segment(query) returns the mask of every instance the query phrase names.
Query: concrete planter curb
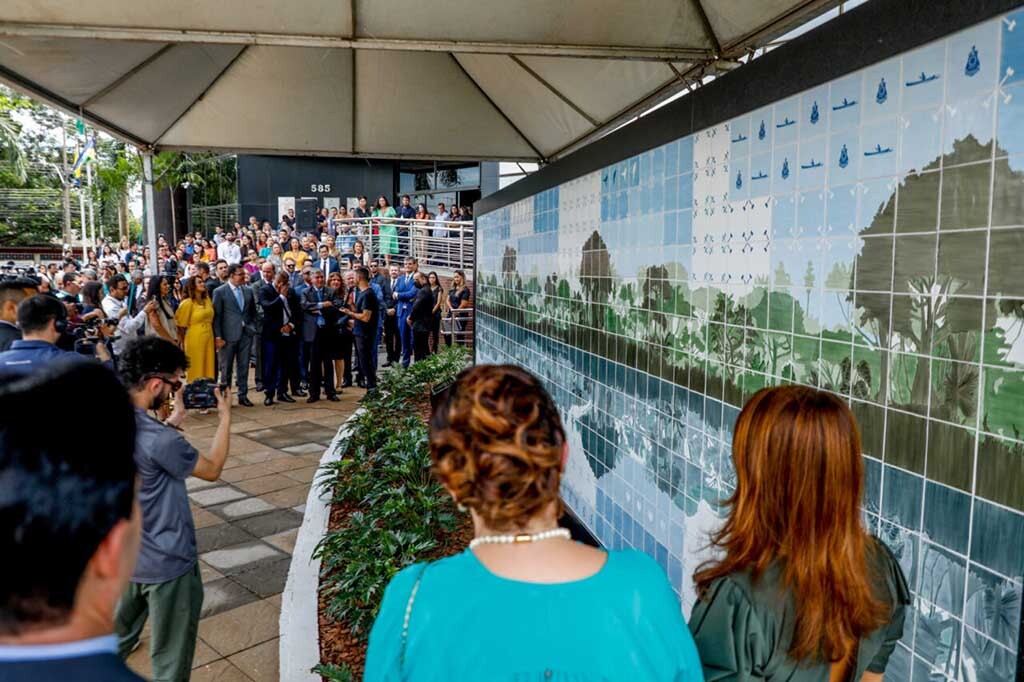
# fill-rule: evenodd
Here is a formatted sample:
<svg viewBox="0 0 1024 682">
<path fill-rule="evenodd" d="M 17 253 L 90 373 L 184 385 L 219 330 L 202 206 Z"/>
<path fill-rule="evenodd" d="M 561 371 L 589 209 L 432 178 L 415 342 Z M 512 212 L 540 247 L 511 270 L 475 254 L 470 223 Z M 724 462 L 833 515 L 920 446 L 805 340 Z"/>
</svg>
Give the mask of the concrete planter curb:
<svg viewBox="0 0 1024 682">
<path fill-rule="evenodd" d="M 314 549 L 327 530 L 331 504 L 329 495 L 321 493 L 315 478 L 308 493 L 303 520 L 296 541 L 282 598 L 279 626 L 279 679 L 283 682 L 319 682 L 320 676 L 309 671 L 320 662 L 319 645 L 318 598 L 320 560 L 311 558 Z M 342 425 L 320 460 L 320 468 L 340 459 L 345 444 L 351 432 L 350 423 L 363 411 L 360 407 Z"/>
</svg>

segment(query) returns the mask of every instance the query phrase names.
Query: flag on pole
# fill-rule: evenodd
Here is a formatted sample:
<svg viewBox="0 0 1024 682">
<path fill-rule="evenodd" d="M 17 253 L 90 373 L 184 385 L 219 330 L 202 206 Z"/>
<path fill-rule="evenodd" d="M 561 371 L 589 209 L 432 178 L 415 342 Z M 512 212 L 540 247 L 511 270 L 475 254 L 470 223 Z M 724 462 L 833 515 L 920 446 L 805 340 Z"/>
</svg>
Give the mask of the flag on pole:
<svg viewBox="0 0 1024 682">
<path fill-rule="evenodd" d="M 77 132 L 81 135 L 85 135 L 86 130 L 85 125 L 81 119 L 77 119 L 75 124 Z"/>
<path fill-rule="evenodd" d="M 85 147 L 78 156 L 72 168 L 73 177 L 80 178 L 85 165 L 95 160 L 96 155 L 95 150 L 95 138 L 89 138 L 86 142 Z"/>
</svg>

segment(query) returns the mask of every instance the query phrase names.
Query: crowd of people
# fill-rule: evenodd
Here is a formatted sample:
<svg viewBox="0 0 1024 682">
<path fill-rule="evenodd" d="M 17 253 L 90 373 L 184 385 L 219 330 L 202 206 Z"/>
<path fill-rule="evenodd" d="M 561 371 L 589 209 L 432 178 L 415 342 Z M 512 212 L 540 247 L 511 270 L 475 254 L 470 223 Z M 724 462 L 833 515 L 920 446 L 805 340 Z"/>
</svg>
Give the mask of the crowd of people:
<svg viewBox="0 0 1024 682">
<path fill-rule="evenodd" d="M 192 236 L 172 246 L 162 242 L 157 273 L 147 276 L 127 254 L 114 264 L 66 261 L 0 281 L 0 474 L 0 553 L 12 558 L 0 589 L 0 680 L 140 680 L 124 664 L 149 622 L 149 651 L 155 680 L 189 679 L 204 595 L 186 479 L 218 480 L 230 455 L 231 384 L 244 407 L 252 361 L 266 402 L 331 399 L 354 381 L 374 390 L 380 338 L 390 365 L 422 359 L 439 345 L 437 315 L 469 305 L 465 276 L 456 272 L 449 292 L 410 255 L 385 265 L 360 256 L 359 240 L 341 251 L 329 230 L 304 235 L 291 228 L 268 233 L 269 251 L 248 268 L 246 261 L 263 228 L 252 218 L 249 226 L 217 231 L 209 248 Z M 469 367 L 436 401 L 428 435 L 433 474 L 472 522 L 475 536 L 464 553 L 403 569 L 390 581 L 370 635 L 365 680 L 506 679 L 753 680 L 757 679 L 881 681 L 903 630 L 911 595 L 897 559 L 866 531 L 860 507 L 864 478 L 859 431 L 847 404 L 830 393 L 796 385 L 764 389 L 753 396 L 737 418 L 731 452 L 737 481 L 722 525 L 709 539 L 716 552 L 692 576 L 699 597 L 687 624 L 660 563 L 636 550 L 609 551 L 575 542 L 561 523 L 560 483 L 570 447 L 557 407 L 538 378 L 515 366 Z M 183 435 L 189 385 L 215 374 L 216 433 L 202 454 Z M 53 401 L 79 395 L 88 386 L 88 399 L 61 414 L 60 428 L 39 429 L 40 415 L 52 414 Z"/>
<path fill-rule="evenodd" d="M 699 597 L 687 624 L 660 563 L 637 550 L 606 550 L 573 541 L 570 529 L 558 526 L 562 510 L 558 489 L 570 448 L 557 408 L 539 380 L 518 367 L 481 365 L 467 369 L 437 401 L 430 423 L 429 443 L 433 473 L 472 523 L 475 537 L 461 554 L 401 569 L 388 586 L 369 638 L 364 680 L 587 679 L 693 682 L 704 680 L 819 680 L 881 682 L 900 638 L 912 596 L 897 560 L 881 541 L 867 533 L 859 506 L 864 480 L 858 427 L 846 403 L 832 394 L 797 385 L 763 389 L 752 397 L 737 420 L 732 452 L 737 477 L 724 524 L 710 539 L 717 552 L 692 575 Z M 148 414 L 172 393 L 180 394 L 189 359 L 175 344 L 154 335 L 128 341 L 119 381 L 96 361 L 56 362 L 26 377 L 0 380 L 0 468 L 5 481 L 0 503 L 0 553 L 12 558 L 0 589 L 0 678 L 14 682 L 49 680 L 139 681 L 124 663 L 149 619 L 153 676 L 159 680 L 188 680 L 203 594 L 185 478 L 218 479 L 229 455 L 231 408 L 218 390 L 219 425 L 208 451 L 201 455 L 177 430 L 186 412 L 178 406 L 164 424 Z M 70 395 L 90 385 L 90 399 L 63 416 L 62 429 L 38 429 L 38 415 L 49 412 L 56 396 Z M 80 439 L 100 423 L 105 429 L 102 457 Z"/>
<path fill-rule="evenodd" d="M 40 293 L 63 304 L 65 315 L 56 319 L 54 349 L 94 353 L 116 367 L 126 341 L 137 336 L 156 336 L 179 346 L 189 359 L 188 382 L 205 378 L 234 389 L 240 406 L 253 406 L 249 396 L 249 369 L 255 365 L 255 392 L 265 394 L 263 403 L 333 400 L 348 386 L 375 390 L 381 345 L 386 367 L 421 360 L 448 344 L 465 342 L 466 310 L 471 307 L 471 294 L 464 272 L 455 271 L 447 292 L 436 272 L 421 272 L 419 259 L 409 256 L 406 224 L 387 224 L 386 218 L 410 216 L 432 221 L 468 218 L 468 209 L 448 211 L 440 203 L 438 216 L 428 214 L 422 204 L 414 211 L 406 195 L 396 211 L 382 195 L 371 211 L 364 196 L 350 217 L 345 208 L 319 211 L 315 229 L 298 230 L 293 210 L 282 216 L 277 228 L 252 216 L 246 226 L 216 227 L 209 239 L 199 233 L 186 235 L 175 244 L 160 235 L 156 260 L 150 264 L 148 249 L 122 239 L 119 245 L 104 244 L 83 263 L 69 253 L 62 261 L 39 265 L 37 271 L 0 282 L 0 364 L 29 368 L 31 359 L 51 352 L 40 339 L 28 338 L 39 321 L 40 306 L 26 304 L 22 319 L 20 303 Z M 370 257 L 363 239 L 369 237 L 378 245 L 379 257 Z"/>
</svg>

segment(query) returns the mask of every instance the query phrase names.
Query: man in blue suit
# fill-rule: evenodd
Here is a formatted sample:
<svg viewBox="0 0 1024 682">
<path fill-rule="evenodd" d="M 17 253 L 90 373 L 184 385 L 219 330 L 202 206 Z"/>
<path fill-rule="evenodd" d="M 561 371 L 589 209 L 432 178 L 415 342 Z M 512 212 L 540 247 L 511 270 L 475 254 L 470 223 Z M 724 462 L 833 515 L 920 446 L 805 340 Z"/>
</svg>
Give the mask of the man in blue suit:
<svg viewBox="0 0 1024 682">
<path fill-rule="evenodd" d="M 0 382 L 0 465 L 5 477 L 4 493 L 0 501 L 0 555 L 7 557 L 0 587 L 0 679 L 6 682 L 72 681 L 79 682 L 142 682 L 119 658 L 113 620 L 116 606 L 132 575 L 140 545 L 141 519 L 136 502 L 135 415 L 127 394 L 113 373 L 96 363 L 61 362 L 44 367 L 30 376 Z M 69 396 L 81 393 L 88 386 L 88 398 L 61 414 L 61 428 L 39 429 L 39 416 L 50 412 L 54 395 Z M 82 447 L 81 434 L 93 432 L 99 423 L 104 425 L 102 455 L 97 457 L 95 448 Z"/>
<path fill-rule="evenodd" d="M 89 361 L 86 355 L 60 349 L 56 344 L 68 327 L 68 319 L 65 305 L 56 298 L 47 294 L 38 294 L 22 300 L 17 309 L 17 320 L 24 337 L 13 342 L 8 350 L 0 352 L 0 373 L 10 376 L 31 374 L 45 368 L 50 363 L 63 360 L 74 361 Z M 112 359 L 105 342 L 100 338 L 95 341 L 95 357 L 109 369 L 113 369 Z M 105 336 L 111 328 L 103 326 L 98 328 L 101 338 Z"/>
<path fill-rule="evenodd" d="M 413 351 L 413 331 L 407 321 L 412 308 L 412 302 L 417 293 L 418 289 L 415 284 L 414 276 L 418 269 L 418 262 L 416 258 L 409 257 L 405 258 L 405 273 L 398 279 L 391 297 L 397 302 L 397 323 L 401 341 L 401 363 L 403 368 L 408 368 Z"/>
<path fill-rule="evenodd" d="M 326 282 L 332 273 L 340 272 L 340 266 L 338 260 L 329 256 L 329 247 L 325 244 L 319 245 L 319 259 L 313 262 L 313 267 L 322 271 Z"/>
</svg>

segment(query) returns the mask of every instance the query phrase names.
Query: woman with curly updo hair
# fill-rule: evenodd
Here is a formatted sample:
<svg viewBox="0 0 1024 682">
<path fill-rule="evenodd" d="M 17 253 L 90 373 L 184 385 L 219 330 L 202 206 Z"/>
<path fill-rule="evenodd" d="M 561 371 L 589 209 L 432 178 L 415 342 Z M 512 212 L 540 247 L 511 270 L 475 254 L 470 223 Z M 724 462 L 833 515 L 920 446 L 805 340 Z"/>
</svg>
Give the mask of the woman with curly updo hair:
<svg viewBox="0 0 1024 682">
<path fill-rule="evenodd" d="M 569 448 L 556 406 L 538 379 L 518 367 L 481 365 L 464 370 L 433 413 L 430 425 L 430 445 L 434 474 L 474 523 L 475 537 L 466 551 L 443 560 L 404 568 L 389 584 L 370 637 L 364 680 L 611 680 L 691 682 L 703 679 L 696 650 L 667 579 L 655 561 L 639 551 L 604 551 L 573 542 L 567 529 L 557 527 L 562 508 L 558 488 Z"/>
</svg>

